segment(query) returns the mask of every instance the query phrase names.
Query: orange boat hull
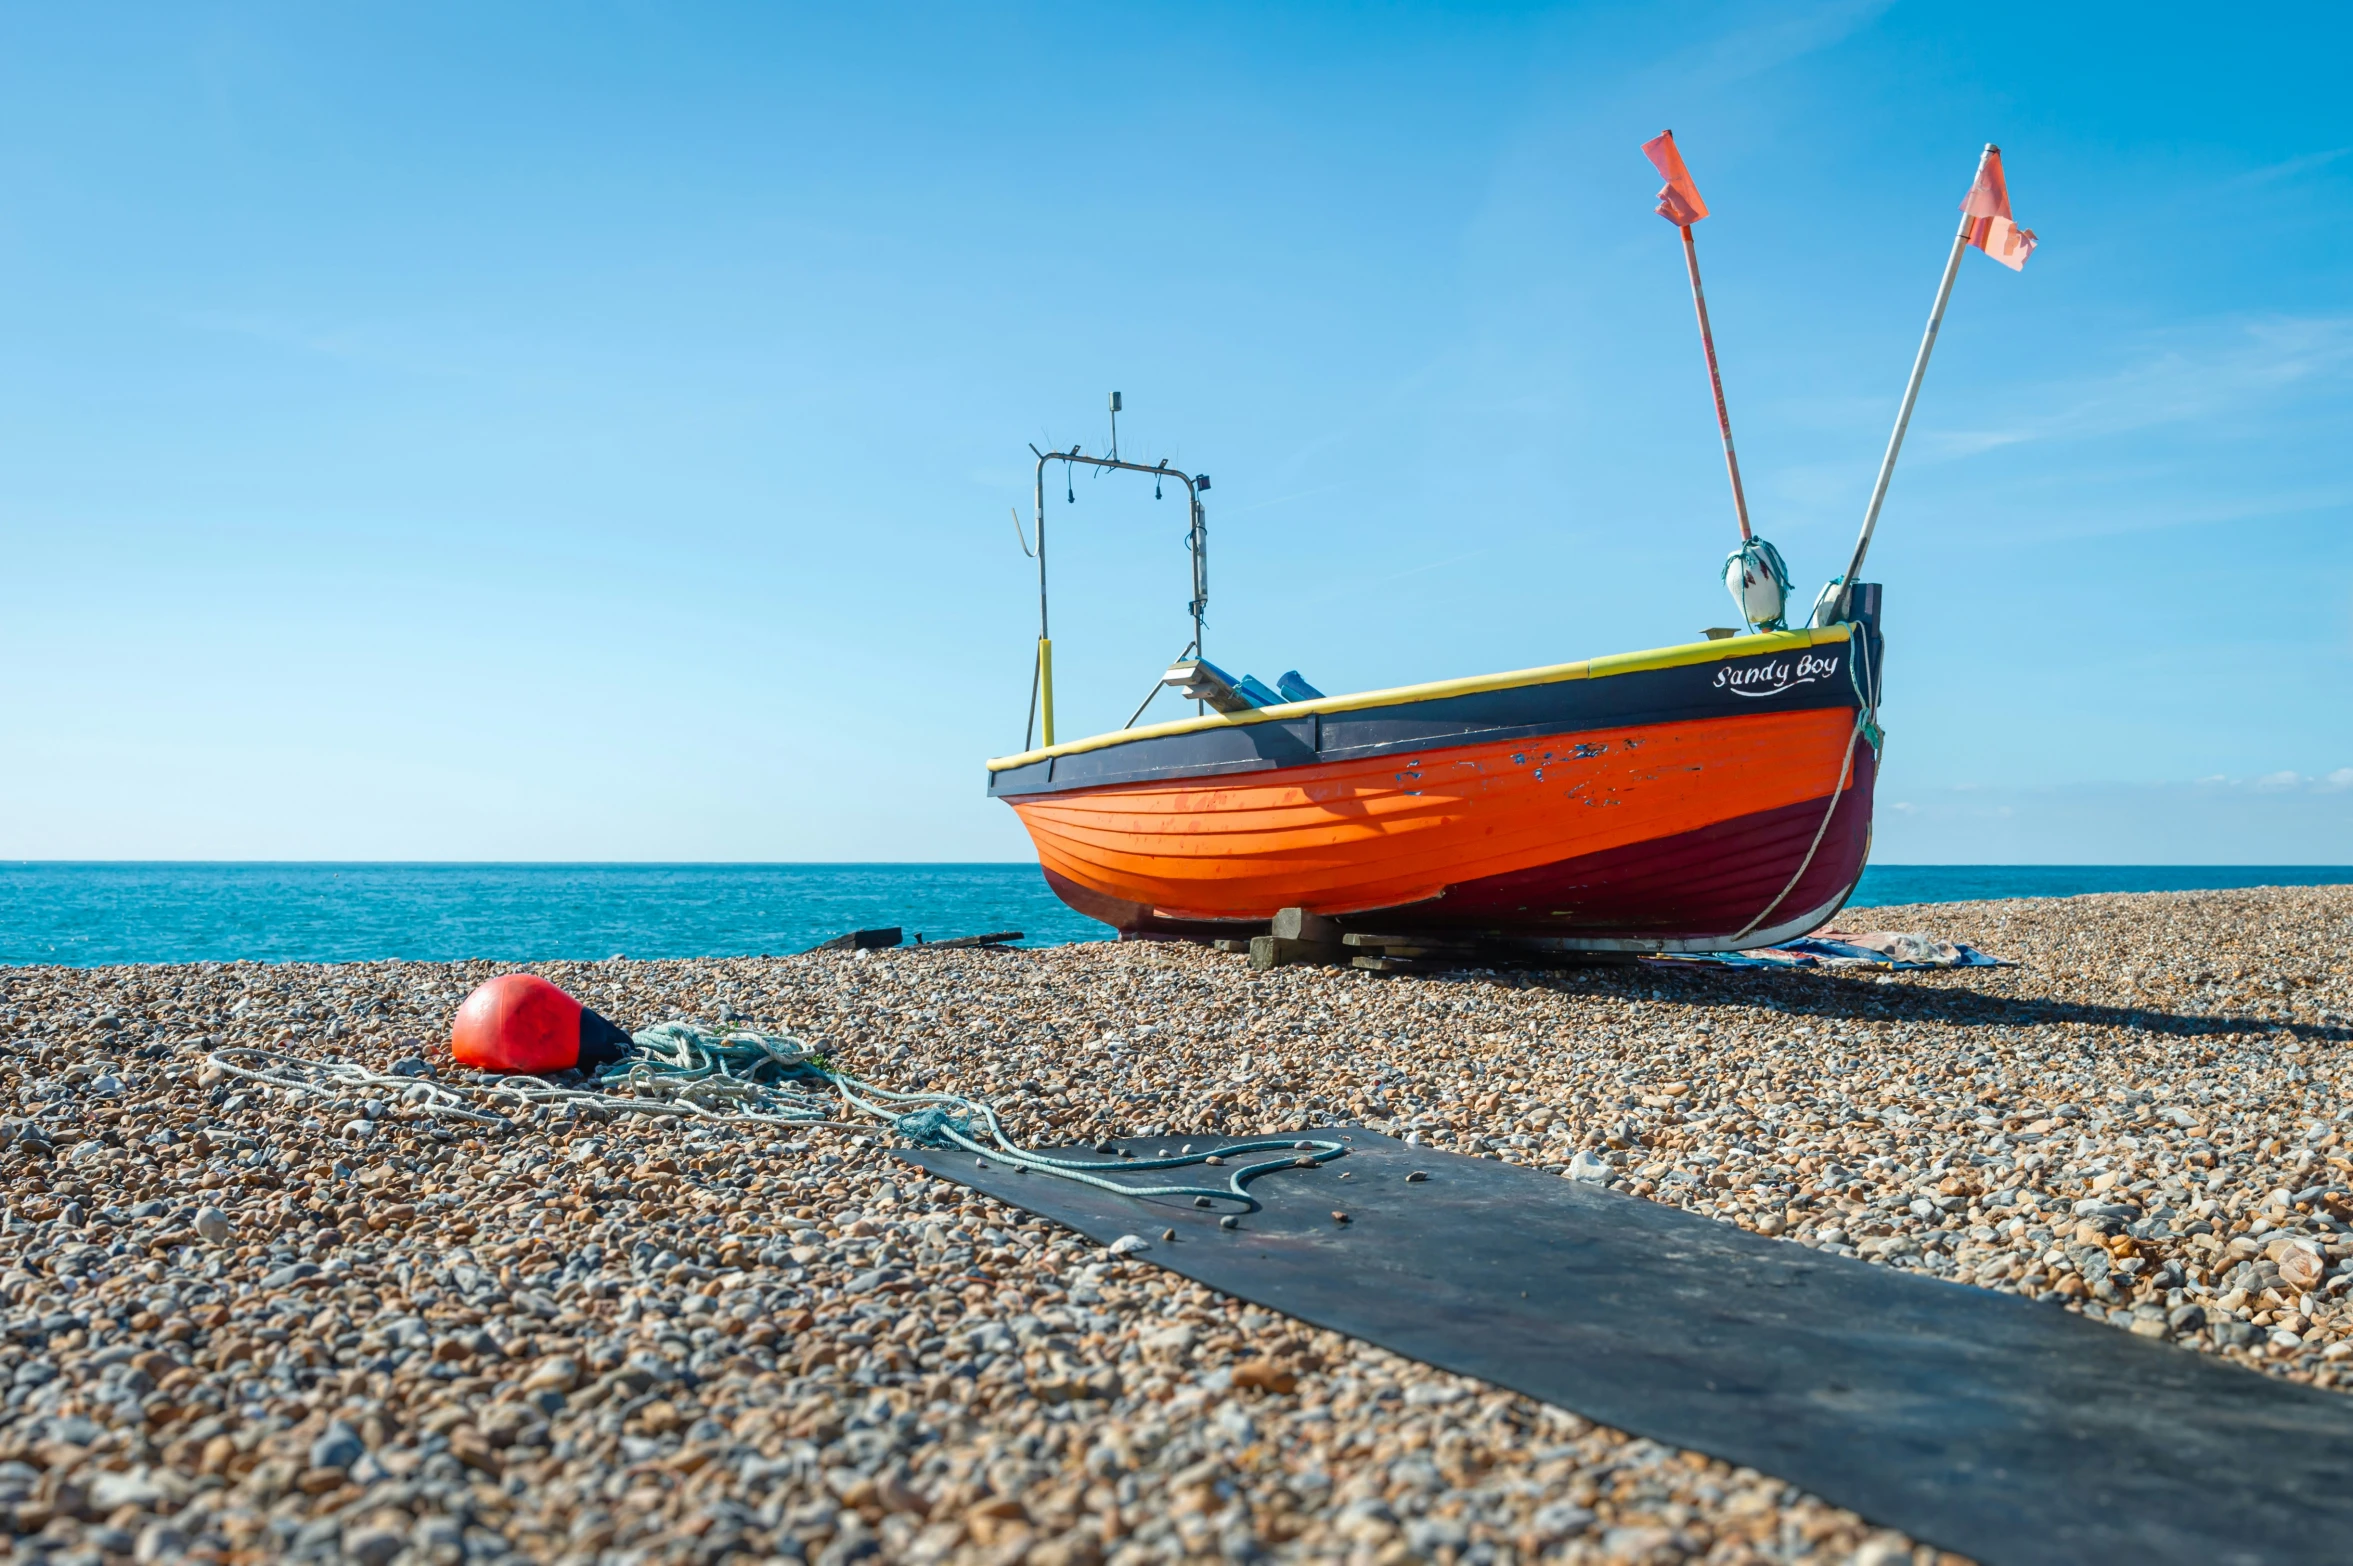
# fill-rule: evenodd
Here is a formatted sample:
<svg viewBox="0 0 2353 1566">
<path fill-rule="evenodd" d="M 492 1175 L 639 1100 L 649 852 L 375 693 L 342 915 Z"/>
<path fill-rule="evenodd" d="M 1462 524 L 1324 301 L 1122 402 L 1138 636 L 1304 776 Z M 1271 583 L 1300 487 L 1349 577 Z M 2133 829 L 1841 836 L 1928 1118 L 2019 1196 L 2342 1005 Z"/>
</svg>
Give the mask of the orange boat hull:
<svg viewBox="0 0 2353 1566">
<path fill-rule="evenodd" d="M 1758 710 L 1718 677 L 1693 716 L 1580 725 L 1489 740 L 1368 745 L 1374 754 L 1289 761 L 1272 742 L 1259 745 L 1272 764 L 1157 779 L 1009 793 L 1051 883 L 1071 905 L 1130 933 L 1208 934 L 1263 923 L 1294 906 L 1368 929 L 1461 928 L 1595 945 L 1696 946 L 1765 943 L 1828 918 L 1852 887 L 1867 852 L 1875 760 L 1858 703 L 1825 681 L 1810 705 Z M 1584 689 L 1557 687 L 1553 701 L 1598 701 L 1597 680 Z M 1402 703 L 1384 712 L 1434 711 L 1434 701 Z"/>
</svg>

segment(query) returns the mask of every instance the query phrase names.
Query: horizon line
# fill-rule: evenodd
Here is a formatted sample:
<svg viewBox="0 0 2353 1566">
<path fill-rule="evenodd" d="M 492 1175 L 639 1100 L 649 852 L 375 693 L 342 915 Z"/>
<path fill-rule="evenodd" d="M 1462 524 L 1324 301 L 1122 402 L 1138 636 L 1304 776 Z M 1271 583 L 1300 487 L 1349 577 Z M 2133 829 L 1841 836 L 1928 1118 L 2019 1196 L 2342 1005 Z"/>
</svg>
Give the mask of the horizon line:
<svg viewBox="0 0 2353 1566">
<path fill-rule="evenodd" d="M 710 860 L 424 859 L 0 858 L 0 867 L 85 868 L 130 867 L 251 868 L 556 869 L 1036 869 L 1035 860 L 995 861 L 939 860 Z M 2280 861 L 1931 861 L 1869 863 L 1864 870 L 1931 869 L 2169 870 L 2201 869 L 2343 871 L 2353 875 L 2353 865 Z"/>
</svg>

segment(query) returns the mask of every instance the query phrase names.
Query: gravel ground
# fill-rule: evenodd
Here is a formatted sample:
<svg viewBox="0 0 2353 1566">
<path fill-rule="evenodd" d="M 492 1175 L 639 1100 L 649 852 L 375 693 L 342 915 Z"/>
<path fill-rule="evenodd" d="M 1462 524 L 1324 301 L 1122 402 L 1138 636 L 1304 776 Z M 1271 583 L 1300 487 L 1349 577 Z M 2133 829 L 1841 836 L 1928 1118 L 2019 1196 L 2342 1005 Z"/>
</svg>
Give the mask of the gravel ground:
<svg viewBox="0 0 2353 1566">
<path fill-rule="evenodd" d="M 350 1558 L 375 1565 L 490 1559 L 1138 1562 L 1186 1557 L 1927 1562 L 1946 1558 L 1784 1485 L 1261 1313 L 898 1165 L 878 1137 L 550 1117 L 488 1136 L 346 1104 L 325 1115 L 207 1070 L 206 1050 L 231 1043 L 455 1073 L 441 1042 L 456 1002 L 495 964 L 0 970 L 0 1141 L 9 1210 L 0 1232 L 0 1519 L 19 1560 Z M 2353 1031 L 2353 887 L 1870 909 L 1868 924 L 1971 941 L 2024 967 L 1900 976 L 1634 968 L 1423 979 L 1295 967 L 1253 976 L 1242 959 L 1169 944 L 535 968 L 625 1023 L 737 1016 L 827 1042 L 846 1068 L 885 1084 L 959 1087 L 1000 1102 L 1015 1133 L 1045 1140 L 1351 1121 L 1630 1190 L 1807 1244 L 2056 1300 L 2129 1329 L 2322 1386 L 2353 1374 L 2353 1255 L 2339 1058 Z"/>
</svg>

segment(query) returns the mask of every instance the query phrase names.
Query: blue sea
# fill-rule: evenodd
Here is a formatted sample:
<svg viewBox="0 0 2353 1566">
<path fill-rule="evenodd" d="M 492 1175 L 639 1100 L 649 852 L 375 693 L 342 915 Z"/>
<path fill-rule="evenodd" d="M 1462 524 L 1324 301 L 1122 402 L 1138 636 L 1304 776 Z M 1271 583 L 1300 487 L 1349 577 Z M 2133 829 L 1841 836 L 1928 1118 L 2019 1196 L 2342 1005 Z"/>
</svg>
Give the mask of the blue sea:
<svg viewBox="0 0 2353 1566">
<path fill-rule="evenodd" d="M 0 865 L 0 964 L 102 964 L 251 960 L 293 962 L 372 960 L 669 958 L 790 953 L 850 930 L 898 925 L 908 941 L 1018 930 L 1031 945 L 1107 939 L 1112 931 L 1065 908 L 1028 864 L 582 865 L 31 862 Z M 2353 883 L 2353 867 L 1872 866 L 1853 902 L 1858 906 L 2112 892 Z"/>
</svg>

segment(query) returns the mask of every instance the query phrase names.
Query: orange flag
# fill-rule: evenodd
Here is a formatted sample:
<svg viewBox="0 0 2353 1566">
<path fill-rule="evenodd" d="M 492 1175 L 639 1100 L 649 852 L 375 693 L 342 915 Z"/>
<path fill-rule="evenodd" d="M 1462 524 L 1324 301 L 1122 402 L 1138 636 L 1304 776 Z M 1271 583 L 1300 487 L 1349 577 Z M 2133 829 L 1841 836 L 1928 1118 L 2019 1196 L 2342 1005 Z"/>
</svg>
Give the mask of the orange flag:
<svg viewBox="0 0 2353 1566">
<path fill-rule="evenodd" d="M 1658 213 L 1677 226 L 1688 226 L 1706 217 L 1708 210 L 1681 158 L 1670 131 L 1663 131 L 1659 136 L 1643 144 L 1642 151 L 1666 181 L 1659 193 Z"/>
<path fill-rule="evenodd" d="M 2013 270 L 2021 270 L 2038 243 L 2033 232 L 2014 225 L 1999 149 L 1988 147 L 1976 181 L 1961 209 L 1970 220 L 1967 242 Z"/>
</svg>

